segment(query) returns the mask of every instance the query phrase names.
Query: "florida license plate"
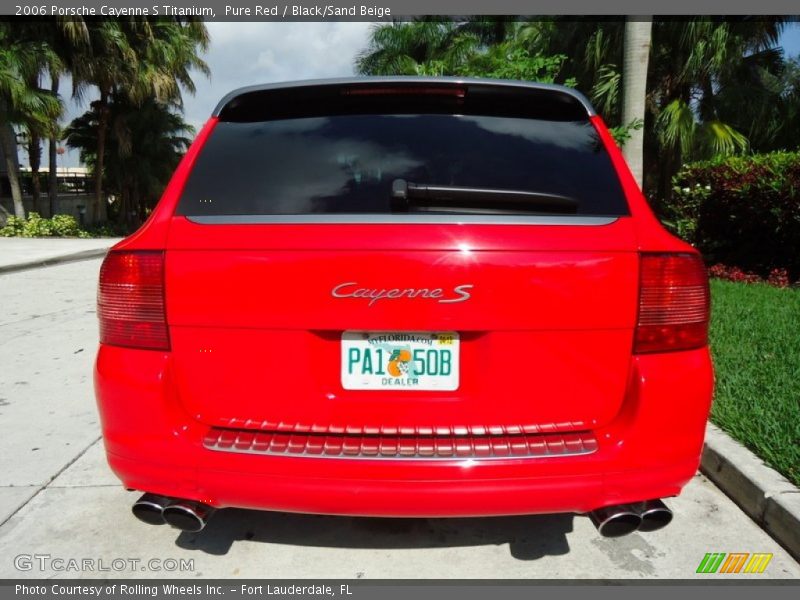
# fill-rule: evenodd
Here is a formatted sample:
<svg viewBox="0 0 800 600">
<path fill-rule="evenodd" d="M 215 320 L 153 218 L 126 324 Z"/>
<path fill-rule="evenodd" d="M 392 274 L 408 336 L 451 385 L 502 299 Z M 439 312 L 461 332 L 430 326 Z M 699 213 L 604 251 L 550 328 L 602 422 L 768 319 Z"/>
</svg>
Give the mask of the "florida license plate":
<svg viewBox="0 0 800 600">
<path fill-rule="evenodd" d="M 378 332 L 344 331 L 341 340 L 341 381 L 344 389 L 355 390 L 396 390 L 451 391 L 459 388 L 459 335 L 453 332 Z"/>
</svg>

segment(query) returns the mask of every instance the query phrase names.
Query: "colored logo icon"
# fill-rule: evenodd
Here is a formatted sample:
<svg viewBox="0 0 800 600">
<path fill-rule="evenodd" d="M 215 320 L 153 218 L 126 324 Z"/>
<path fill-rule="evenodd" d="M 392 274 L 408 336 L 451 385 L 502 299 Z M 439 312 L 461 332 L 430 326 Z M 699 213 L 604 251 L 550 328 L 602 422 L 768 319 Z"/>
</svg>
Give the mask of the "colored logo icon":
<svg viewBox="0 0 800 600">
<path fill-rule="evenodd" d="M 728 574 L 751 573 L 763 573 L 772 559 L 773 553 L 706 553 L 704 557 L 697 568 L 696 572 L 704 574 Z"/>
</svg>

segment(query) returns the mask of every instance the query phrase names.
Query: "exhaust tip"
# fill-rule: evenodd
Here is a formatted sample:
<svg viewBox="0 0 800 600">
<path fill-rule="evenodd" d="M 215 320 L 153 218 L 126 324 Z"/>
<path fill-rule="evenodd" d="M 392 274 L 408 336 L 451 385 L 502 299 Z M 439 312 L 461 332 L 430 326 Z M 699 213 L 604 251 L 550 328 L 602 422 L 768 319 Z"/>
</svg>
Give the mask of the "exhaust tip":
<svg viewBox="0 0 800 600">
<path fill-rule="evenodd" d="M 631 533 L 637 530 L 640 526 L 642 522 L 642 517 L 631 507 L 627 505 L 618 505 L 598 509 L 589 513 L 590 518 L 602 536 L 611 538 L 620 537 Z"/>
<path fill-rule="evenodd" d="M 642 521 L 639 530 L 646 532 L 655 531 L 667 526 L 673 520 L 673 513 L 661 500 L 655 499 L 643 502 L 638 508 L 641 516 Z"/>
<path fill-rule="evenodd" d="M 203 530 L 214 511 L 213 507 L 198 502 L 190 501 L 178 501 L 165 508 L 163 512 L 163 517 L 166 522 L 172 526 L 182 531 L 193 532 L 198 532 Z"/>
<path fill-rule="evenodd" d="M 169 497 L 149 493 L 145 493 L 132 505 L 132 513 L 142 522 L 153 525 L 159 525 L 164 523 L 163 510 L 168 506 L 171 501 Z"/>
</svg>

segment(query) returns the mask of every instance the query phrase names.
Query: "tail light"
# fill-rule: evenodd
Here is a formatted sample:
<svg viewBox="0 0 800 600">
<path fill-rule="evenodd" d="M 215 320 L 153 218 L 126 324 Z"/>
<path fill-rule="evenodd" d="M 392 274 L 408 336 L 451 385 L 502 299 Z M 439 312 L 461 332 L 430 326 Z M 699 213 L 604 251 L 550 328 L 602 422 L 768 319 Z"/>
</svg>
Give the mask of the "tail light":
<svg viewBox="0 0 800 600">
<path fill-rule="evenodd" d="M 133 251 L 129 252 L 110 252 L 101 266 L 98 294 L 98 314 L 100 326 L 100 342 L 105 344 L 135 348 L 159 350 L 169 350 L 170 344 L 166 320 L 164 292 L 164 253 L 159 251 Z"/>
<path fill-rule="evenodd" d="M 643 253 L 641 257 L 640 276 L 639 312 L 634 344 L 634 353 L 665 352 L 698 348 L 707 345 L 710 304 L 708 282 L 705 267 L 699 255 L 689 254 Z"/>
</svg>

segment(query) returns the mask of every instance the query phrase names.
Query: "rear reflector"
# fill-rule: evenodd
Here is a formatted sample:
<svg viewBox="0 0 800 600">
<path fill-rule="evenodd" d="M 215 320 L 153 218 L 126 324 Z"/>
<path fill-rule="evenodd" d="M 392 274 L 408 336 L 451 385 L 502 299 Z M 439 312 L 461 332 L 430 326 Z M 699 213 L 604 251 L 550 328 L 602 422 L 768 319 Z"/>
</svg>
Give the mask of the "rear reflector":
<svg viewBox="0 0 800 600">
<path fill-rule="evenodd" d="M 135 251 L 131 252 L 110 252 L 101 266 L 98 294 L 98 314 L 100 326 L 100 342 L 104 344 L 144 349 L 169 350 L 170 346 L 165 313 L 164 288 L 164 253 L 159 251 Z"/>
<path fill-rule="evenodd" d="M 689 254 L 645 253 L 641 254 L 639 314 L 634 343 L 634 353 L 648 353 L 695 349 L 706 345 L 708 338 L 709 311 L 710 307 L 708 281 L 705 267 L 699 255 Z"/>
</svg>

